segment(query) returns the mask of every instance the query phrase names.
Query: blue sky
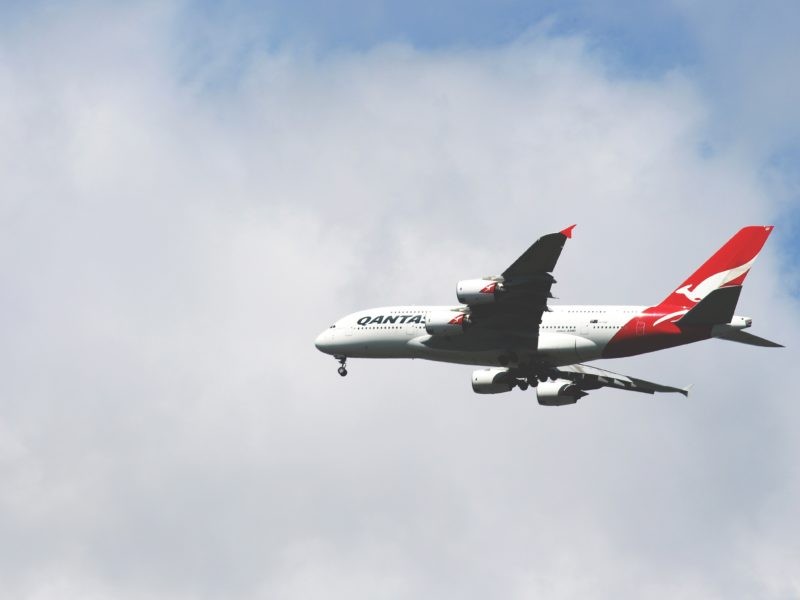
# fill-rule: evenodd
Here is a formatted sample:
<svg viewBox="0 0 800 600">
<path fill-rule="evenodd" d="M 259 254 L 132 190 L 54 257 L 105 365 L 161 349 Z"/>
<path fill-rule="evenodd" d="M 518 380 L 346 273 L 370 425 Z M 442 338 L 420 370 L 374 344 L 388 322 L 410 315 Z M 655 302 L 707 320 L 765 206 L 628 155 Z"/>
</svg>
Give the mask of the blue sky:
<svg viewBox="0 0 800 600">
<path fill-rule="evenodd" d="M 677 70 L 691 79 L 711 108 L 707 148 L 711 151 L 736 147 L 752 153 L 763 166 L 766 181 L 781 180 L 771 193 L 785 196 L 785 210 L 775 215 L 789 226 L 779 228 L 775 236 L 796 260 L 800 255 L 797 232 L 800 167 L 797 149 L 800 143 L 800 80 L 792 67 L 800 48 L 795 32 L 800 20 L 800 6 L 789 2 L 719 2 L 689 3 L 676 0 L 643 3 L 619 0 L 601 3 L 572 1 L 559 2 L 502 1 L 376 2 L 348 0 L 334 3 L 317 0 L 306 2 L 254 2 L 247 0 L 232 0 L 221 3 L 188 3 L 176 26 L 190 41 L 185 58 L 188 71 L 199 67 L 195 60 L 214 53 L 207 38 L 197 37 L 196 22 L 226 23 L 232 30 L 246 30 L 241 46 L 222 73 L 215 74 L 230 84 L 252 53 L 278 48 L 300 48 L 321 58 L 345 52 L 358 52 L 389 43 L 403 43 L 422 51 L 496 47 L 512 43 L 533 30 L 543 28 L 552 36 L 581 35 L 609 72 L 628 78 L 658 78 Z"/>
<path fill-rule="evenodd" d="M 258 15 L 271 25 L 272 38 L 289 42 L 301 39 L 311 42 L 323 51 L 338 49 L 364 49 L 384 42 L 406 42 L 423 49 L 458 46 L 467 47 L 482 47 L 509 43 L 543 20 L 551 19 L 554 33 L 588 33 L 609 51 L 618 53 L 627 66 L 647 71 L 663 69 L 696 61 L 699 57 L 684 19 L 669 3 L 642 3 L 617 1 L 602 4 L 570 1 L 560 2 L 528 2 L 516 0 L 485 1 L 397 2 L 367 2 L 350 0 L 334 3 L 319 1 L 301 2 L 255 2 L 241 0 L 222 3 L 209 3 L 200 9 L 217 18 L 235 18 L 243 12 Z"/>
</svg>

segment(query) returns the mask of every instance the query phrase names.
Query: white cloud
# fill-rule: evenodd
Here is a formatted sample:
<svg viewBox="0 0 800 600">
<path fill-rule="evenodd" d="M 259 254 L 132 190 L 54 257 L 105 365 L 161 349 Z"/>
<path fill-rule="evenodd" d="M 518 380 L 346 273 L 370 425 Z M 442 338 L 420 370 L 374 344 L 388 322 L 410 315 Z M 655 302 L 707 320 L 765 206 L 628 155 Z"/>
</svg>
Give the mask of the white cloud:
<svg viewBox="0 0 800 600">
<path fill-rule="evenodd" d="M 0 259 L 4 378 L 0 406 L 0 591 L 8 597 L 296 597 L 589 596 L 780 597 L 798 589 L 788 569 L 797 554 L 797 470 L 789 350 L 775 352 L 713 342 L 606 366 L 668 383 L 696 383 L 690 400 L 598 392 L 570 409 L 542 410 L 529 393 L 487 398 L 472 395 L 466 366 L 352 361 L 350 378 L 339 380 L 333 362 L 312 347 L 315 334 L 339 315 L 363 306 L 407 302 L 451 302 L 456 279 L 502 270 L 537 236 L 575 222 L 580 224 L 559 265 L 557 294 L 569 302 L 655 302 L 742 224 L 771 221 L 777 210 L 743 154 L 704 156 L 710 111 L 685 73 L 647 82 L 613 78 L 577 38 L 530 37 L 504 49 L 421 53 L 400 45 L 315 60 L 289 49 L 253 57 L 235 87 L 208 92 L 200 68 L 188 82 L 178 71 L 168 12 L 152 9 L 40 17 L 0 46 L 0 178 L 3 225 Z M 775 248 L 768 245 L 743 294 L 741 310 L 755 317 L 756 331 L 791 345 L 798 339 L 796 306 L 782 291 Z"/>
</svg>

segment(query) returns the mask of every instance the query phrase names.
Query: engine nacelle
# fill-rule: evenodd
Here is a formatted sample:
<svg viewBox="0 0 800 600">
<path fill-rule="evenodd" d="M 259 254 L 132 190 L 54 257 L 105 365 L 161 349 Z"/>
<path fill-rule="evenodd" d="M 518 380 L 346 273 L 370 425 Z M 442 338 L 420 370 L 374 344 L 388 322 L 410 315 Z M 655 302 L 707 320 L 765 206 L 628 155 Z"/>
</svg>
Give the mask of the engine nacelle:
<svg viewBox="0 0 800 600">
<path fill-rule="evenodd" d="M 502 291 L 503 287 L 502 283 L 493 280 L 483 279 L 475 279 L 459 281 L 457 285 L 457 299 L 462 303 L 472 305 L 493 303 L 496 299 L 497 294 Z"/>
<path fill-rule="evenodd" d="M 588 394 L 573 383 L 567 380 L 557 380 L 540 383 L 537 388 L 537 396 L 539 404 L 547 406 L 561 406 L 575 403 L 581 398 Z"/>
<path fill-rule="evenodd" d="M 426 319 L 425 327 L 428 334 L 433 335 L 457 335 L 462 334 L 469 325 L 469 315 L 462 312 L 446 311 L 434 311 Z"/>
<path fill-rule="evenodd" d="M 507 392 L 511 391 L 517 383 L 515 378 L 510 374 L 508 369 L 502 368 L 489 368 L 485 369 L 477 370 L 472 373 L 472 388 L 475 393 L 484 394 L 491 394 Z"/>
</svg>

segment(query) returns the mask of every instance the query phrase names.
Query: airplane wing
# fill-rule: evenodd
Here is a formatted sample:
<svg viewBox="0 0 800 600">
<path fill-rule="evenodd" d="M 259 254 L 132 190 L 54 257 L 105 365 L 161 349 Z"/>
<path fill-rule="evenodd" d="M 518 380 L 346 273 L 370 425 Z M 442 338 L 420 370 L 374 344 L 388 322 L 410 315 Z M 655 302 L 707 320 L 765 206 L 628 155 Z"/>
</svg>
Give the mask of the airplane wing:
<svg viewBox="0 0 800 600">
<path fill-rule="evenodd" d="M 518 331 L 527 328 L 529 334 L 537 335 L 543 312 L 547 311 L 547 300 L 552 297 L 550 290 L 555 281 L 552 273 L 566 241 L 571 237 L 575 224 L 561 231 L 543 236 L 535 242 L 509 267 L 504 271 L 499 279 L 502 289 L 495 303 L 470 305 L 471 320 L 475 324 L 494 329 L 512 328 Z"/>
<path fill-rule="evenodd" d="M 688 396 L 689 388 L 679 388 L 660 384 L 615 373 L 583 364 L 576 364 L 553 369 L 560 379 L 571 381 L 581 390 L 592 390 L 606 387 L 652 394 L 656 392 L 678 393 Z"/>
<path fill-rule="evenodd" d="M 572 231 L 576 225 L 573 225 L 559 232 L 546 235 L 540 238 L 525 251 L 502 275 L 506 283 L 534 279 L 546 273 L 551 273 L 554 269 L 566 240 L 572 236 Z"/>
</svg>

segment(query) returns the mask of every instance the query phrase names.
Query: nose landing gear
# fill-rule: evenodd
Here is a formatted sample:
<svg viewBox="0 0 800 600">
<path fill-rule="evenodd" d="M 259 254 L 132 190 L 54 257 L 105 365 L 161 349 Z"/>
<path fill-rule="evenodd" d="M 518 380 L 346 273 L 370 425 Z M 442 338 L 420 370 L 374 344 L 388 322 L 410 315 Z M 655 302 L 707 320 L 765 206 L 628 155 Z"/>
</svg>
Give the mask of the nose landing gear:
<svg viewBox="0 0 800 600">
<path fill-rule="evenodd" d="M 337 371 L 339 375 L 343 377 L 347 375 L 348 372 L 346 368 L 346 363 L 347 357 L 345 356 L 338 355 L 334 357 L 341 364 Z"/>
</svg>

